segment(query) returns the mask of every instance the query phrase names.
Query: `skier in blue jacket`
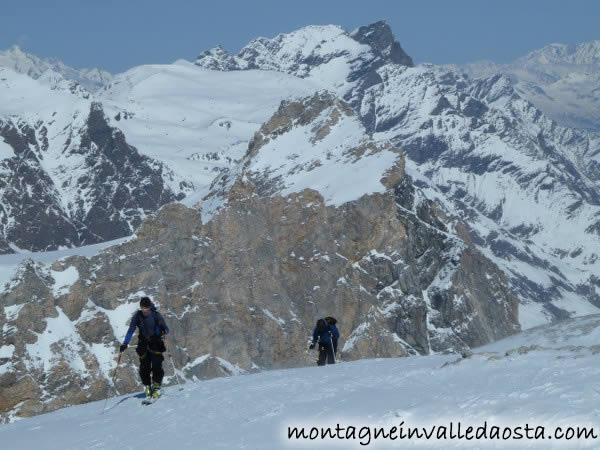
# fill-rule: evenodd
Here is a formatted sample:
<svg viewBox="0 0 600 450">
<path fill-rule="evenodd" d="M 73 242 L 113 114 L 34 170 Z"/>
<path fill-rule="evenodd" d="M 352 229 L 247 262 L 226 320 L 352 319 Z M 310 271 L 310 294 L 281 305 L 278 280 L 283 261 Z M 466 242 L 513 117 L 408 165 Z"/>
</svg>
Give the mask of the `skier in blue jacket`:
<svg viewBox="0 0 600 450">
<path fill-rule="evenodd" d="M 162 366 L 164 358 L 162 354 L 166 349 L 163 339 L 164 335 L 168 334 L 169 330 L 162 315 L 158 312 L 148 297 L 142 297 L 140 301 L 140 310 L 136 311 L 132 317 L 131 322 L 123 343 L 120 347 L 120 352 L 123 352 L 127 348 L 136 328 L 139 328 L 138 339 L 138 343 L 136 351 L 140 358 L 140 367 L 139 371 L 142 382 L 145 386 L 144 391 L 147 397 L 158 398 L 160 395 L 160 388 L 164 373 Z"/>
<path fill-rule="evenodd" d="M 336 326 L 337 320 L 332 317 L 326 317 L 326 318 L 318 320 L 313 332 L 313 339 L 309 348 L 314 349 L 317 343 L 319 344 L 319 349 L 318 366 L 322 366 L 326 364 L 334 364 L 336 359 L 338 341 L 340 334 Z"/>
</svg>

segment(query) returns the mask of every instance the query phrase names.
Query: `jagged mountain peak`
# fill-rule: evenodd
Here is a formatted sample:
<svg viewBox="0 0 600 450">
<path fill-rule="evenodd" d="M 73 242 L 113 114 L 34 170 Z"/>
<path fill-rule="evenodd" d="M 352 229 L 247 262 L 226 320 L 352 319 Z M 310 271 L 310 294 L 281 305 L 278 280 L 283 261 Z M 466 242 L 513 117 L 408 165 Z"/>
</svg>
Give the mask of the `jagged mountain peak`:
<svg viewBox="0 0 600 450">
<path fill-rule="evenodd" d="M 37 78 L 48 69 L 48 64 L 45 64 L 40 58 L 25 52 L 17 45 L 13 45 L 8 49 L 4 51 L 0 51 L 0 67 L 7 67 L 19 73 L 22 73 L 30 76 L 33 78 Z"/>
<path fill-rule="evenodd" d="M 412 59 L 403 51 L 400 45 L 395 39 L 389 26 L 386 22 L 381 21 L 358 29 L 351 33 L 336 25 L 313 25 L 304 27 L 289 33 L 283 33 L 271 38 L 261 37 L 253 40 L 240 51 L 238 55 L 233 57 L 218 47 L 203 53 L 196 59 L 196 65 L 206 68 L 220 70 L 238 70 L 253 69 L 282 71 L 303 78 L 324 70 L 327 65 L 339 59 L 344 60 L 347 66 L 378 60 L 380 64 L 388 62 L 410 66 L 414 65 Z"/>
<path fill-rule="evenodd" d="M 232 56 L 219 44 L 211 49 L 207 50 L 197 57 L 196 63 L 207 69 L 227 71 L 232 70 L 239 70 L 239 66 L 234 57 Z"/>
<path fill-rule="evenodd" d="M 257 136 L 269 139 L 273 139 L 297 126 L 306 126 L 312 123 L 315 123 L 311 130 L 313 134 L 311 138 L 315 140 L 322 139 L 324 131 L 315 122 L 324 120 L 331 125 L 337 124 L 341 116 L 351 117 L 356 116 L 352 108 L 329 91 L 318 91 L 314 95 L 300 99 L 283 101 L 278 109 L 268 122 L 262 125 L 249 149 L 250 153 L 257 150 Z M 357 120 L 358 131 L 363 131 L 362 127 Z"/>
<path fill-rule="evenodd" d="M 488 103 L 492 103 L 500 99 L 515 99 L 520 97 L 515 90 L 511 81 L 510 77 L 502 73 L 492 75 L 488 78 L 484 78 L 477 80 L 473 83 L 474 88 L 473 91 L 473 95 L 477 98 L 484 98 Z"/>
<path fill-rule="evenodd" d="M 32 55 L 29 55 L 21 49 L 19 45 L 15 44 L 3 52 L 0 52 L 0 54 L 12 55 L 19 58 L 24 58 Z"/>
<path fill-rule="evenodd" d="M 349 35 L 359 42 L 368 45 L 383 56 L 394 63 L 412 67 L 414 65 L 411 57 L 407 55 L 395 39 L 391 28 L 386 21 L 379 21 L 372 24 L 360 27 Z"/>
</svg>

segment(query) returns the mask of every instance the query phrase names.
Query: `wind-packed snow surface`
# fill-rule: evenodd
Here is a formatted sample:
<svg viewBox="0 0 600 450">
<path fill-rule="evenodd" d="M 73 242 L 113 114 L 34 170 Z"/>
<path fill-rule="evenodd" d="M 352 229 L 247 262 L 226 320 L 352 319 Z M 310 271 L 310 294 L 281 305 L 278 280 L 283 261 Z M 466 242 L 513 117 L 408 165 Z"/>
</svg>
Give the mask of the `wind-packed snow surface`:
<svg viewBox="0 0 600 450">
<path fill-rule="evenodd" d="M 600 432 L 597 426 L 600 394 L 598 351 L 600 316 L 595 315 L 570 320 L 556 325 L 541 327 L 476 350 L 474 355 L 463 359 L 450 355 L 344 362 L 334 366 L 292 369 L 218 379 L 164 388 L 164 397 L 154 405 L 142 406 L 140 393 L 64 409 L 0 427 L 0 440 L 4 448 L 33 449 L 155 449 L 176 448 L 237 449 L 402 447 L 433 448 L 498 448 L 598 448 Z M 414 426 L 430 431 L 434 427 L 446 427 L 446 439 L 428 439 L 399 440 L 401 427 L 406 435 Z M 287 439 L 291 427 L 304 427 L 307 437 L 312 427 L 331 427 L 334 438 L 316 439 Z M 455 435 L 460 422 L 464 434 L 467 426 L 486 427 L 488 439 L 451 440 L 449 428 L 452 422 Z M 568 428 L 588 427 L 597 437 L 558 439 L 554 432 L 569 434 Z M 493 426 L 499 427 L 501 437 L 508 427 L 512 436 L 522 435 L 523 439 L 492 439 Z M 373 436 L 381 426 L 388 436 L 394 432 L 397 440 Z M 353 440 L 351 429 L 356 426 Z M 532 429 L 526 433 L 526 424 Z"/>
</svg>

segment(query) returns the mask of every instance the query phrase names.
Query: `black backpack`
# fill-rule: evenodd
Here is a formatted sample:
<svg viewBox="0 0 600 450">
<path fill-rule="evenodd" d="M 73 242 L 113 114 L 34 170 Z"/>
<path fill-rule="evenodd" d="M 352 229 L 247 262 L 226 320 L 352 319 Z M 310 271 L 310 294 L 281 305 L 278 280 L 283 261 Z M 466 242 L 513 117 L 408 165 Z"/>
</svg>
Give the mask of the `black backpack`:
<svg viewBox="0 0 600 450">
<path fill-rule="evenodd" d="M 319 319 L 316 324 L 316 329 L 319 334 L 321 334 L 327 331 L 328 327 L 328 324 L 326 320 L 324 319 Z"/>
</svg>

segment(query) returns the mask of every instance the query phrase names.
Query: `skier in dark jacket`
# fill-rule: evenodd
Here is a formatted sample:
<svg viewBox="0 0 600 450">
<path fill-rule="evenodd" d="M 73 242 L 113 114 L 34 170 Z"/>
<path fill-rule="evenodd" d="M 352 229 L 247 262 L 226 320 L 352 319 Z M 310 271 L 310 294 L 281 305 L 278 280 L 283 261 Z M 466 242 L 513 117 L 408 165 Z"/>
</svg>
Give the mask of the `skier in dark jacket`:
<svg viewBox="0 0 600 450">
<path fill-rule="evenodd" d="M 337 321 L 332 317 L 326 317 L 326 318 L 318 320 L 313 332 L 313 339 L 309 348 L 314 349 L 317 343 L 319 344 L 319 349 L 318 366 L 322 366 L 326 364 L 334 364 L 336 359 L 338 341 L 340 334 L 336 326 Z"/>
<path fill-rule="evenodd" d="M 140 301 L 140 310 L 136 311 L 132 317 L 131 322 L 123 343 L 120 347 L 122 353 L 127 347 L 135 331 L 136 327 L 139 328 L 138 339 L 138 343 L 136 351 L 140 358 L 140 368 L 139 370 L 142 382 L 145 386 L 145 393 L 147 397 L 159 398 L 160 394 L 160 388 L 164 373 L 162 366 L 164 358 L 162 354 L 166 349 L 163 339 L 164 335 L 168 334 L 169 330 L 162 315 L 158 312 L 148 297 L 142 297 Z"/>
</svg>

